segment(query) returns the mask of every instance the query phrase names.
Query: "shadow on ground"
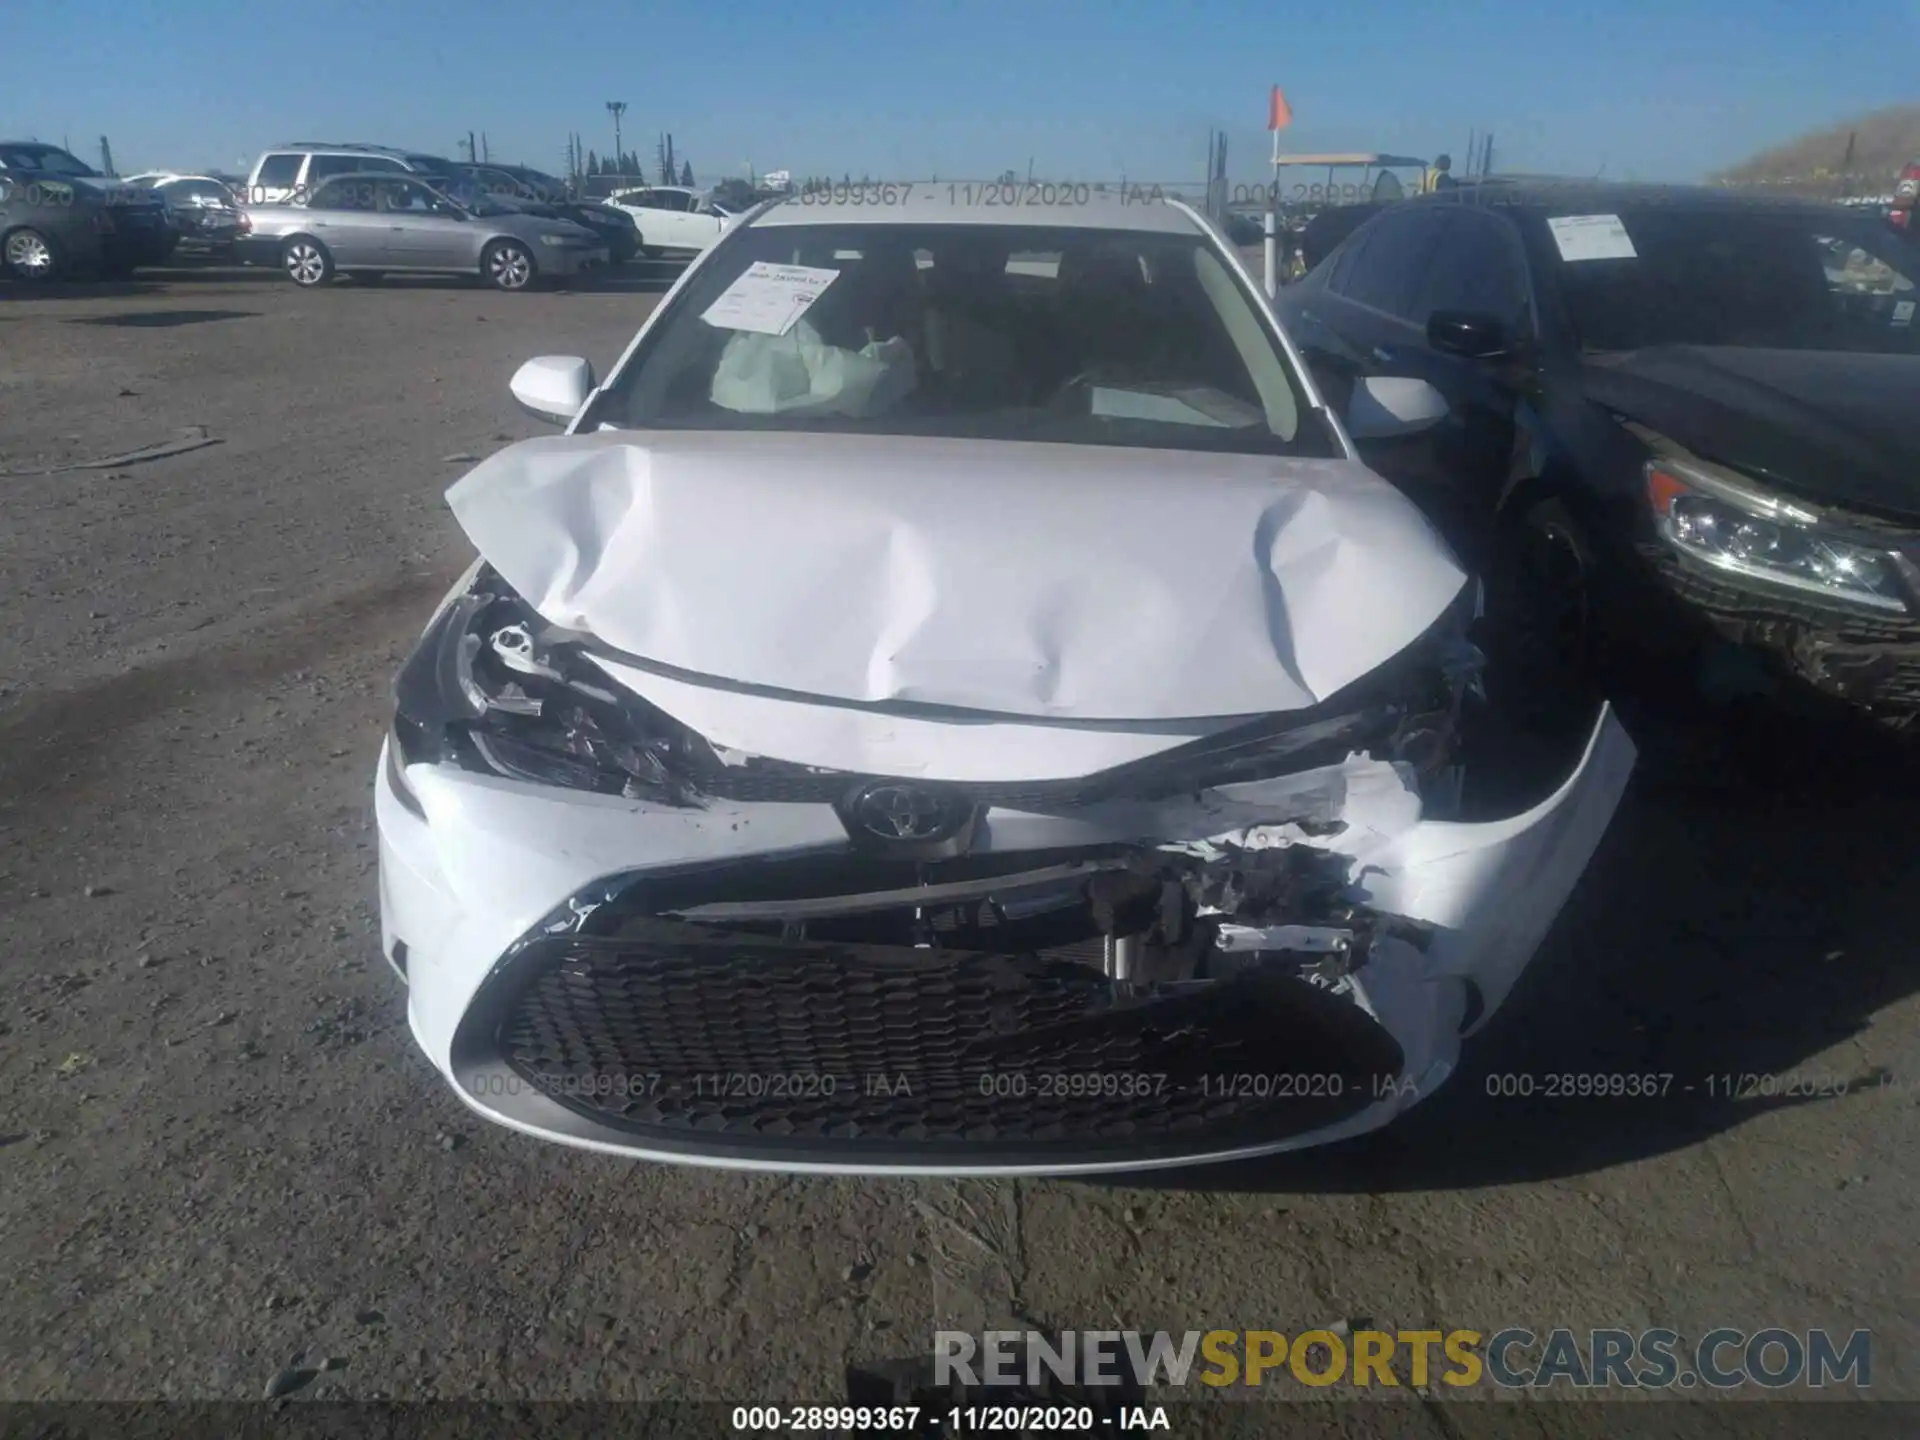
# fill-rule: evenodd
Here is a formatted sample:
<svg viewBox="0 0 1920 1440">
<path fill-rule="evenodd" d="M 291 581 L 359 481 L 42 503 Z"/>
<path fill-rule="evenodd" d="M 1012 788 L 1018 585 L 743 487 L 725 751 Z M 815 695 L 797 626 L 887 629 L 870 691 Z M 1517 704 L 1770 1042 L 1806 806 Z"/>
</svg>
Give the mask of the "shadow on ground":
<svg viewBox="0 0 1920 1440">
<path fill-rule="evenodd" d="M 102 316 L 81 317 L 68 320 L 68 324 L 122 328 L 173 328 L 256 316 L 261 312 L 232 310 L 166 310 L 162 311 L 138 311 Z"/>
<path fill-rule="evenodd" d="M 1862 750 L 1800 753 L 1800 768 L 1761 782 L 1690 791 L 1636 777 L 1592 865 L 1533 965 L 1488 1029 L 1469 1043 L 1459 1072 L 1436 1095 L 1389 1128 L 1346 1144 L 1240 1164 L 1127 1176 L 1127 1185 L 1209 1190 L 1340 1192 L 1459 1189 L 1572 1176 L 1689 1147 L 1774 1107 L 1859 1103 L 1834 1094 L 1729 1093 L 1743 1076 L 1832 1076 L 1862 1088 L 1920 1076 L 1841 1068 L 1812 1058 L 1864 1031 L 1879 1011 L 1920 989 L 1912 897 L 1920 888 L 1920 848 L 1914 845 L 1920 790 L 1913 771 L 1877 764 Z M 1547 1093 L 1558 1076 L 1671 1075 L 1663 1098 L 1565 1098 Z"/>
</svg>

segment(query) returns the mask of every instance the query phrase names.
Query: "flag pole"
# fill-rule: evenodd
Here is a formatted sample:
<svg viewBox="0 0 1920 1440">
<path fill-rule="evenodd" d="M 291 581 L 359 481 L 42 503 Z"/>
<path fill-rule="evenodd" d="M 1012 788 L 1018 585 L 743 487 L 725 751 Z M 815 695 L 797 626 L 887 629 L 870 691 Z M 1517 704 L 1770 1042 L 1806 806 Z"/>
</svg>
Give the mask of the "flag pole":
<svg viewBox="0 0 1920 1440">
<path fill-rule="evenodd" d="M 1264 287 L 1269 300 L 1276 298 L 1279 285 L 1278 222 L 1280 155 L 1279 146 L 1283 104 L 1278 86 L 1274 86 L 1270 94 L 1269 128 L 1272 135 L 1272 174 L 1263 228 Z"/>
</svg>

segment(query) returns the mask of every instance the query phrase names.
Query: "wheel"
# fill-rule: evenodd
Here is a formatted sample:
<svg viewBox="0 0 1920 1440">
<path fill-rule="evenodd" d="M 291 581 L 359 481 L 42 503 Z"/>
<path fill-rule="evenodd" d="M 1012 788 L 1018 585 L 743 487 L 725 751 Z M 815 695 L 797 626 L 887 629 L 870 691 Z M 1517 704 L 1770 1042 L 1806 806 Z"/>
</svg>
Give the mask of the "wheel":
<svg viewBox="0 0 1920 1440">
<path fill-rule="evenodd" d="M 282 265 L 291 280 L 298 285 L 309 288 L 321 285 L 333 277 L 335 268 L 329 252 L 322 243 L 308 236 L 297 236 L 287 240 L 282 253 Z"/>
<path fill-rule="evenodd" d="M 497 240 L 488 246 L 482 260 L 482 277 L 493 287 L 508 291 L 522 290 L 531 286 L 538 272 L 530 251 L 516 240 Z"/>
<path fill-rule="evenodd" d="M 1592 548 L 1578 524 L 1558 499 L 1540 500 L 1502 527 L 1487 569 L 1488 695 L 1528 730 L 1556 735 L 1590 723 L 1599 704 Z"/>
<path fill-rule="evenodd" d="M 50 241 L 38 231 L 23 227 L 8 234 L 0 254 L 5 270 L 21 280 L 32 283 L 44 282 L 56 278 L 60 269 L 59 259 Z"/>
</svg>

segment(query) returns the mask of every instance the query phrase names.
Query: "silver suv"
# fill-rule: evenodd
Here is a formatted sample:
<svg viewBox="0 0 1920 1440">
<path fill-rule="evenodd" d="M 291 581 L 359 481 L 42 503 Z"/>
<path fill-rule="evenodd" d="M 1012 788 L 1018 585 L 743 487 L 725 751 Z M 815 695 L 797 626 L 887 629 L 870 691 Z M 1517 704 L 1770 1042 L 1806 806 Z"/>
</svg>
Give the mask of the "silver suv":
<svg viewBox="0 0 1920 1440">
<path fill-rule="evenodd" d="M 352 142 L 321 142 L 297 141 L 275 146 L 263 152 L 253 166 L 243 198 L 250 205 L 271 204 L 304 197 L 330 177 L 347 174 L 437 174 L 446 163 L 430 155 L 415 154 L 391 147 Z"/>
</svg>

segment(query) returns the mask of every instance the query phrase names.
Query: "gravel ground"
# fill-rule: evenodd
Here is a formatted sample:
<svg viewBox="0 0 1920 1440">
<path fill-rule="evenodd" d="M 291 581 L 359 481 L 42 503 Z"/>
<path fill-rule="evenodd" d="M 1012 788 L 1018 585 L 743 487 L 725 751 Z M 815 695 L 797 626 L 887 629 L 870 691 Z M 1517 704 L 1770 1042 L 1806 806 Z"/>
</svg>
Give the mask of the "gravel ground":
<svg viewBox="0 0 1920 1440">
<path fill-rule="evenodd" d="M 1869 785 L 1820 803 L 1727 791 L 1691 799 L 1635 788 L 1548 948 L 1451 1089 L 1383 1137 L 1279 1162 L 1115 1184 L 874 1182 L 756 1178 L 638 1165 L 547 1147 L 476 1122 L 410 1048 L 400 986 L 377 955 L 370 783 L 393 668 L 467 555 L 440 494 L 476 458 L 534 431 L 505 391 L 513 366 L 538 352 L 583 352 L 604 368 L 654 302 L 655 283 L 510 297 L 433 283 L 305 291 L 253 274 L 201 271 L 33 294 L 0 286 L 0 561 L 11 617 L 0 638 L 0 1082 L 0 1397 L 254 1399 L 291 1366 L 311 1397 L 837 1399 L 847 1362 L 925 1353 L 936 1325 L 1305 1329 L 1339 1320 L 1402 1327 L 1872 1328 L 1876 1396 L 1920 1392 L 1912 1253 L 1920 1069 L 1912 897 L 1920 887 L 1911 798 Z M 1675 1076 L 1665 1100 L 1494 1098 L 1488 1077 L 1650 1072 Z M 1747 1074 L 1850 1083 L 1847 1095 L 1729 1100 L 1708 1077 Z M 1456 1434 L 1432 1408 L 1398 1411 L 1379 1433 Z M 147 445 L 204 436 L 220 443 L 141 463 L 97 464 Z"/>
</svg>

